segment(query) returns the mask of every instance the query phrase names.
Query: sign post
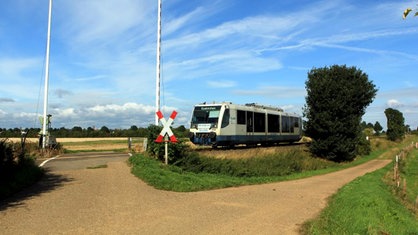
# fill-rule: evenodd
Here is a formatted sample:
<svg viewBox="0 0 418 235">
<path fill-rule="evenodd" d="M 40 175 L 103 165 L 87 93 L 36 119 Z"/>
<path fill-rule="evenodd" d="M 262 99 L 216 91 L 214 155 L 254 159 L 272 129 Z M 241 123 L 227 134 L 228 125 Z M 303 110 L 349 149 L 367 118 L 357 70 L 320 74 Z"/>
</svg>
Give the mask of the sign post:
<svg viewBox="0 0 418 235">
<path fill-rule="evenodd" d="M 173 111 L 168 121 L 165 120 L 161 111 L 157 111 L 156 114 L 158 118 L 158 120 L 162 123 L 163 127 L 163 128 L 159 135 L 155 141 L 157 143 L 165 142 L 165 163 L 167 166 L 168 162 L 168 142 L 172 142 L 176 144 L 177 140 L 170 127 L 174 120 L 178 112 L 174 111 Z"/>
</svg>

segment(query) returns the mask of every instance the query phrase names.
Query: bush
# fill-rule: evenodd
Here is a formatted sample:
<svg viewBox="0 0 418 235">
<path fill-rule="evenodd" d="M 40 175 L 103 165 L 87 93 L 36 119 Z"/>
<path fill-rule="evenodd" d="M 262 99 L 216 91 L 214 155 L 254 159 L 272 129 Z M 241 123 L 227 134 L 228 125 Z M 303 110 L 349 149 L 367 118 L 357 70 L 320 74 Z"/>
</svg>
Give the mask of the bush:
<svg viewBox="0 0 418 235">
<path fill-rule="evenodd" d="M 0 141 L 0 200 L 18 191 L 22 188 L 29 186 L 35 182 L 43 175 L 43 171 L 40 167 L 36 166 L 35 161 L 31 158 L 27 156 L 25 151 L 22 151 L 20 143 L 19 144 L 8 142 L 5 140 Z"/>
<path fill-rule="evenodd" d="M 160 133 L 162 129 L 162 127 L 154 125 L 150 125 L 148 128 L 148 142 L 147 153 L 152 156 L 162 161 L 165 161 L 165 147 L 164 143 L 156 143 L 155 141 Z M 188 145 L 182 140 L 178 140 L 178 143 L 168 143 L 168 161 L 170 164 L 178 161 L 186 156 L 189 149 Z"/>
<path fill-rule="evenodd" d="M 12 144 L 5 142 L 8 140 L 6 139 L 5 139 L 0 142 L 0 180 L 10 174 L 10 172 L 13 172 L 17 164 L 17 159 L 15 159 L 13 148 Z"/>
<path fill-rule="evenodd" d="M 371 145 L 369 140 L 367 139 L 365 134 L 363 134 L 359 139 L 358 143 L 356 147 L 356 155 L 360 156 L 364 156 L 370 154 L 371 152 Z"/>
<path fill-rule="evenodd" d="M 197 173 L 203 173 L 218 174 L 239 177 L 254 177 L 277 176 L 282 176 L 289 175 L 293 173 L 299 173 L 305 171 L 323 169 L 335 164 L 335 163 L 323 160 L 313 158 L 304 152 L 300 151 L 293 151 L 286 153 L 269 155 L 262 157 L 257 157 L 242 159 L 220 159 L 200 156 L 195 152 L 190 153 L 175 163 L 175 165 L 186 171 Z"/>
</svg>

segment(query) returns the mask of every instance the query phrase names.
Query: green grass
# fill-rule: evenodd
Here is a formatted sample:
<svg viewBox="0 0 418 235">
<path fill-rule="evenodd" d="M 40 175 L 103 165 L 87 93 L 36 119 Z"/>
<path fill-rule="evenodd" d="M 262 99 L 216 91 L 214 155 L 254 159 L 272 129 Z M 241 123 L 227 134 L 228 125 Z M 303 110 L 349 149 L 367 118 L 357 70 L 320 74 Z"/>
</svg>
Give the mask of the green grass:
<svg viewBox="0 0 418 235">
<path fill-rule="evenodd" d="M 406 202 L 407 207 L 411 208 L 411 210 L 414 210 L 415 208 L 418 209 L 418 205 L 415 205 L 415 202 L 418 196 L 418 151 L 417 149 L 413 149 L 408 155 L 407 157 L 403 159 L 404 163 L 401 170 L 401 178 L 406 180 L 406 194 L 404 199 L 403 197 L 405 204 Z"/>
<path fill-rule="evenodd" d="M 186 171 L 179 167 L 170 165 L 166 166 L 159 161 L 139 154 L 132 156 L 129 160 L 132 166 L 132 173 L 136 176 L 155 188 L 165 190 L 183 192 L 198 191 L 245 185 L 258 184 L 298 179 L 332 172 L 354 166 L 376 158 L 384 151 L 380 150 L 373 153 L 365 157 L 360 158 L 350 163 L 340 164 L 332 163 L 326 168 L 315 170 L 311 170 L 307 171 L 302 169 L 300 172 L 289 172 L 285 175 L 245 177 L 239 176 L 234 176 L 225 174 L 207 173 L 199 173 Z M 284 160 L 277 157 L 277 161 L 281 162 Z M 317 159 L 315 160 L 323 163 L 324 160 Z"/>
<path fill-rule="evenodd" d="M 392 165 L 390 163 L 388 166 L 375 172 L 367 174 L 355 180 L 341 188 L 337 194 L 332 197 L 327 208 L 322 212 L 318 218 L 305 224 L 303 233 L 308 234 L 404 234 L 418 234 L 418 221 L 410 211 L 403 206 L 401 202 L 394 197 L 389 188 L 382 180 L 386 172 L 391 169 Z"/>
<path fill-rule="evenodd" d="M 86 169 L 94 169 L 107 168 L 108 167 L 107 164 L 102 164 L 100 165 L 87 167 Z"/>
<path fill-rule="evenodd" d="M 409 202 L 405 203 L 395 192 L 392 178 L 393 164 L 390 164 L 384 168 L 356 179 L 339 190 L 339 192 L 332 197 L 327 208 L 316 218 L 304 224 L 302 234 L 411 234 L 418 234 L 418 221 L 412 210 L 407 210 L 413 208 L 412 204 L 418 194 L 418 150 L 414 149 L 406 159 L 403 170 L 402 175 L 407 181 L 407 197 Z M 409 136 L 401 143 L 390 143 L 390 149 L 384 152 L 385 158 L 394 159 L 394 156 L 411 144 L 411 141 L 418 141 L 418 136 Z"/>
</svg>

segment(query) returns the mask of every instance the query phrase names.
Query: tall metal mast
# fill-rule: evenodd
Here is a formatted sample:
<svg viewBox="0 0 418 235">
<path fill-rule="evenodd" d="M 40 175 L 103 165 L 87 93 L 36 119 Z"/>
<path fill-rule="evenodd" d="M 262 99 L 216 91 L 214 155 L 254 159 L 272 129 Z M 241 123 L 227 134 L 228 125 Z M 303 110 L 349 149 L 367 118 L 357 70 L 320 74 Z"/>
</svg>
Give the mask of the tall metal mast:
<svg viewBox="0 0 418 235">
<path fill-rule="evenodd" d="M 157 53 L 156 82 L 156 112 L 160 111 L 160 78 L 161 58 L 161 15 L 162 5 L 161 0 L 158 0 L 158 23 L 157 42 Z M 155 115 L 155 125 L 159 125 L 159 121 L 158 116 Z"/>
<path fill-rule="evenodd" d="M 44 103 L 43 116 L 42 137 L 42 148 L 44 149 L 46 145 L 46 139 L 47 129 L 46 131 L 47 125 L 47 111 L 48 99 L 49 69 L 49 64 L 50 44 L 50 39 L 51 25 L 52 5 L 52 0 L 49 0 L 49 9 L 48 20 L 47 39 L 46 54 L 45 71 L 45 75 L 44 96 Z"/>
</svg>

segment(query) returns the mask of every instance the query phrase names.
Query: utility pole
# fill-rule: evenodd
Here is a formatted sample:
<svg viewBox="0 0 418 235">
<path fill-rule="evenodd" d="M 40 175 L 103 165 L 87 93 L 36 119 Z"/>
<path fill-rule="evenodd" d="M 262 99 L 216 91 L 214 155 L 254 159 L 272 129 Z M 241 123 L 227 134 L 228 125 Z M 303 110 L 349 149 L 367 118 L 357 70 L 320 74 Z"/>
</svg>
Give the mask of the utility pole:
<svg viewBox="0 0 418 235">
<path fill-rule="evenodd" d="M 158 23 L 157 42 L 157 53 L 156 82 L 156 113 L 160 111 L 160 79 L 161 75 L 160 71 L 161 67 L 161 15 L 162 5 L 161 0 L 158 0 Z M 159 120 L 157 116 L 155 118 L 155 125 L 159 125 Z"/>
<path fill-rule="evenodd" d="M 47 114 L 48 98 L 48 94 L 49 74 L 49 64 L 50 44 L 51 25 L 52 5 L 52 0 L 49 0 L 49 9 L 48 20 L 47 39 L 46 54 L 45 71 L 45 75 L 44 96 L 44 104 L 43 113 L 42 134 L 42 149 L 44 149 L 46 145 L 47 123 Z"/>
</svg>

